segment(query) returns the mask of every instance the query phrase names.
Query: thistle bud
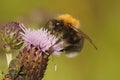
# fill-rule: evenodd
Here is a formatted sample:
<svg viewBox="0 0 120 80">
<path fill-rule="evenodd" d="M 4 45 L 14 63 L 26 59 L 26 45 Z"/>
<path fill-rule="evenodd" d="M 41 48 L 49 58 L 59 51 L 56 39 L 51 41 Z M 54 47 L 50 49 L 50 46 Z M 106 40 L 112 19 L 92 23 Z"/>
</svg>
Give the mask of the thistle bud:
<svg viewBox="0 0 120 80">
<path fill-rule="evenodd" d="M 21 40 L 21 34 L 20 34 L 22 31 L 21 26 L 23 26 L 19 23 L 15 22 L 11 22 L 7 24 L 8 25 L 3 26 L 1 30 L 0 31 L 0 36 L 2 43 L 2 45 L 4 49 L 6 52 L 10 52 L 10 51 L 15 49 L 19 49 L 22 45 L 23 44 Z"/>
</svg>

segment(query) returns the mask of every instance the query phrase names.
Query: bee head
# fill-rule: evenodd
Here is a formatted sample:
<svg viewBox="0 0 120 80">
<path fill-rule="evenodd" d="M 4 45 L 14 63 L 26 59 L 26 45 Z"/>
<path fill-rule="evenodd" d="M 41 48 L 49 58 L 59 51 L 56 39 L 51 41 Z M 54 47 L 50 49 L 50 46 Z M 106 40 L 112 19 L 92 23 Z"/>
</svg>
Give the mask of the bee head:
<svg viewBox="0 0 120 80">
<path fill-rule="evenodd" d="M 61 32 L 64 28 L 64 24 L 62 20 L 58 20 L 55 19 L 51 20 L 51 23 L 52 27 L 51 27 L 54 31 L 59 32 Z"/>
<path fill-rule="evenodd" d="M 72 15 L 66 14 L 62 14 L 64 15 L 60 15 L 56 17 L 55 18 L 48 21 L 48 27 L 52 32 L 53 34 L 54 32 L 57 33 L 55 32 L 60 33 L 64 33 L 69 30 L 70 31 L 71 30 L 72 31 L 74 30 L 70 27 L 74 27 L 78 28 L 80 25 L 79 21 L 71 16 Z"/>
</svg>

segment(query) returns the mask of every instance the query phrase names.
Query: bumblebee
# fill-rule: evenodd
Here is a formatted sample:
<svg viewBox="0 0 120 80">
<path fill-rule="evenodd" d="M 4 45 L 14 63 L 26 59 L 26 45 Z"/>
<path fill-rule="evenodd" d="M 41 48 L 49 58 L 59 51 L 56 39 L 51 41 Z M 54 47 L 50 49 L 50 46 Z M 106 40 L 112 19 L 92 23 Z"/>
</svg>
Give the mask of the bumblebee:
<svg viewBox="0 0 120 80">
<path fill-rule="evenodd" d="M 79 29 L 80 24 L 78 20 L 72 17 L 71 15 L 67 14 L 62 14 L 64 15 L 60 15 L 53 19 L 49 20 L 46 26 L 44 27 L 46 27 L 50 30 L 52 34 L 54 34 L 58 37 L 64 42 L 63 49 L 61 51 L 65 52 L 65 54 L 69 57 L 75 57 L 82 49 L 84 44 L 84 40 L 87 39 L 97 50 L 97 48 L 94 44 L 90 37 L 84 33 L 84 32 Z"/>
</svg>

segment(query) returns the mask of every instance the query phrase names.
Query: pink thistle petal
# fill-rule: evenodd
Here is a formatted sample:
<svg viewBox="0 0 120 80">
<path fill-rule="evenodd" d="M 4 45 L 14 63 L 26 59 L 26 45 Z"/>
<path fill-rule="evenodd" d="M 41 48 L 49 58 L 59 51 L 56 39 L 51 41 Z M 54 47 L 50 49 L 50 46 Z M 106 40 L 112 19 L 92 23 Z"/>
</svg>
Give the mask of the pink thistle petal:
<svg viewBox="0 0 120 80">
<path fill-rule="evenodd" d="M 31 29 L 23 28 L 21 28 L 25 30 L 23 30 L 24 32 L 20 34 L 22 34 L 22 38 L 26 44 L 26 47 L 30 48 L 31 44 L 32 45 L 37 48 L 41 51 L 44 52 L 48 51 L 52 51 L 55 55 L 60 55 L 58 54 L 62 48 L 62 44 L 64 43 L 60 42 L 56 43 L 58 41 L 58 37 L 57 39 L 54 35 L 50 34 L 51 33 L 47 30 L 42 28 L 37 30 L 32 29 L 31 31 Z"/>
</svg>

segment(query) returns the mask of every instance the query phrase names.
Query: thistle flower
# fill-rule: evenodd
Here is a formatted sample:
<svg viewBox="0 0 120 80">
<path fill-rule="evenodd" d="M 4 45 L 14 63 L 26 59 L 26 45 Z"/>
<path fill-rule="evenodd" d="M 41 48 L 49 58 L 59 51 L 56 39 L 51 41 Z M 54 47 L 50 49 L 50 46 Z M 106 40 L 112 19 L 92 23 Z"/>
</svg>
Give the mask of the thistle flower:
<svg viewBox="0 0 120 80">
<path fill-rule="evenodd" d="M 17 58 L 18 62 L 22 63 L 23 64 L 19 64 L 19 68 L 21 65 L 21 68 L 17 69 L 19 71 L 16 71 L 13 67 L 12 69 L 13 65 L 12 66 L 13 62 L 14 61 L 11 61 L 11 65 L 9 67 L 9 74 L 12 75 L 12 79 L 16 80 L 20 80 L 18 79 L 21 78 L 24 80 L 41 80 L 43 78 L 47 65 L 47 63 L 49 59 L 48 59 L 51 54 L 60 55 L 60 52 L 59 52 L 62 48 L 62 42 L 59 42 L 59 38 L 58 40 L 54 35 L 50 34 L 50 32 L 42 28 L 38 30 L 35 30 L 27 29 L 24 27 L 23 26 L 23 30 L 24 32 L 20 34 L 22 34 L 22 38 L 25 43 L 25 46 L 23 50 L 18 54 Z M 17 76 L 16 74 L 17 72 Z"/>
<path fill-rule="evenodd" d="M 56 55 L 61 55 L 59 53 L 61 52 L 59 52 L 62 48 L 62 42 L 59 42 L 58 38 L 57 38 L 48 31 L 42 28 L 38 30 L 34 30 L 33 28 L 33 30 L 24 28 L 24 30 L 23 28 L 24 33 L 22 33 L 22 39 L 25 41 L 26 45 L 26 46 L 28 49 L 32 46 L 36 47 L 40 52 L 47 53 L 48 51 L 48 54 L 52 53 Z"/>
</svg>

